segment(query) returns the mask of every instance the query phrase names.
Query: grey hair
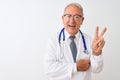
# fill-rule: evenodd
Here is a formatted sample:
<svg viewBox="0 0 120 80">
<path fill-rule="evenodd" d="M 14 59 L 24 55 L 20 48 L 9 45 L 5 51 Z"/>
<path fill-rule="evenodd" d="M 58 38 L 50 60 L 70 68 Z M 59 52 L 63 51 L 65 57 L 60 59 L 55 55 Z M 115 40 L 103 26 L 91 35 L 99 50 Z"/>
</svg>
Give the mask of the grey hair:
<svg viewBox="0 0 120 80">
<path fill-rule="evenodd" d="M 81 11 L 82 13 L 82 17 L 84 15 L 83 12 L 83 7 L 78 3 L 72 3 L 68 4 L 65 8 L 64 11 L 64 13 L 69 6 L 74 6 L 78 7 Z"/>
</svg>

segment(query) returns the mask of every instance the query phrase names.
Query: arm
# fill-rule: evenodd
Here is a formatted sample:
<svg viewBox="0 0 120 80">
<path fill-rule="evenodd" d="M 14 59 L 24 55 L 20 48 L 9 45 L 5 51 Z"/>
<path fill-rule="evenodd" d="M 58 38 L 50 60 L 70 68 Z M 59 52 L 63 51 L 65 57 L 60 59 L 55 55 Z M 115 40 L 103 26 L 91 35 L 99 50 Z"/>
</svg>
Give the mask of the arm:
<svg viewBox="0 0 120 80">
<path fill-rule="evenodd" d="M 99 29 L 100 28 L 96 27 L 95 35 L 92 43 L 92 53 L 93 53 L 90 59 L 91 59 L 91 67 L 93 72 L 100 72 L 102 70 L 103 64 L 102 50 L 102 49 L 104 46 L 105 42 L 103 36 L 106 31 L 106 28 L 104 28 L 100 35 L 98 35 Z"/>
<path fill-rule="evenodd" d="M 93 55 L 92 54 L 90 59 L 91 63 L 91 71 L 95 73 L 97 73 L 101 71 L 103 67 L 103 59 L 102 55 L 97 56 Z"/>
</svg>

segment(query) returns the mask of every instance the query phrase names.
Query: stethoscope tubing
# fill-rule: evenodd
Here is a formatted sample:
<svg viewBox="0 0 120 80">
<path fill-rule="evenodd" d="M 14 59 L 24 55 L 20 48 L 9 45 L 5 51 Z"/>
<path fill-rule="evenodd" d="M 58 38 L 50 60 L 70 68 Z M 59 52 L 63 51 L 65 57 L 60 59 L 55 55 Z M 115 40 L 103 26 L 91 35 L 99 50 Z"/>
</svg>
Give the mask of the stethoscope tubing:
<svg viewBox="0 0 120 80">
<path fill-rule="evenodd" d="M 65 36 L 64 29 L 65 28 L 61 29 L 58 40 L 59 44 L 60 44 L 62 34 L 63 36 L 63 42 L 65 40 Z M 82 32 L 80 31 L 82 30 L 79 30 L 80 34 L 81 34 L 84 47 L 84 50 L 86 53 L 87 49 L 87 48 L 84 36 Z"/>
</svg>

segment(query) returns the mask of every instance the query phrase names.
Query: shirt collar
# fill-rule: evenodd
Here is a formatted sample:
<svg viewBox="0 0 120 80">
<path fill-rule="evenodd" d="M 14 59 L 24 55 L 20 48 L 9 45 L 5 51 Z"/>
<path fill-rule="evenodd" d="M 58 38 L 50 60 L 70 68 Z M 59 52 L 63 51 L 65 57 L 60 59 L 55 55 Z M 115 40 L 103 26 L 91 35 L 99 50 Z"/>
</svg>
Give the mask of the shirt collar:
<svg viewBox="0 0 120 80">
<path fill-rule="evenodd" d="M 65 29 L 65 39 L 69 39 L 70 35 L 71 36 Z M 79 31 L 75 34 L 76 40 L 78 40 L 80 36 L 80 32 Z"/>
</svg>

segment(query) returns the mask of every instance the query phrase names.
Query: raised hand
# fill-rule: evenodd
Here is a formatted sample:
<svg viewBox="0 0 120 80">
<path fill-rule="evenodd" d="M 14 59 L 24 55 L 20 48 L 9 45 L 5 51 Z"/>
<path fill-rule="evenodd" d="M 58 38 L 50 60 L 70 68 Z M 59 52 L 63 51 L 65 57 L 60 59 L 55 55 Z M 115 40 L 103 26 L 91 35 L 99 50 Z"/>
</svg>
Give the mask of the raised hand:
<svg viewBox="0 0 120 80">
<path fill-rule="evenodd" d="M 107 29 L 108 28 L 104 28 L 102 32 L 101 32 L 99 36 L 99 27 L 96 27 L 96 29 L 94 37 L 92 44 L 92 48 L 93 54 L 94 55 L 98 56 L 99 55 L 102 53 L 102 49 L 104 46 L 105 42 L 103 36 Z"/>
</svg>

